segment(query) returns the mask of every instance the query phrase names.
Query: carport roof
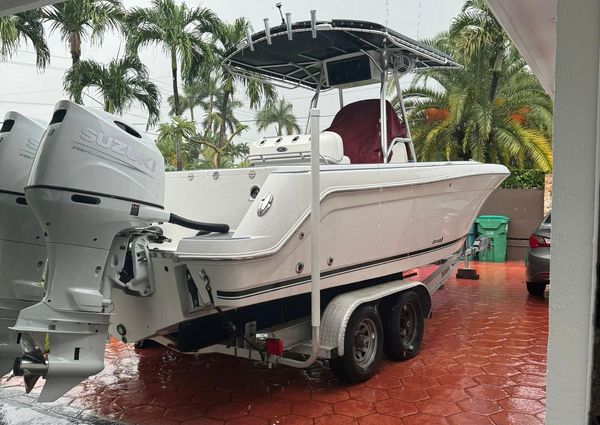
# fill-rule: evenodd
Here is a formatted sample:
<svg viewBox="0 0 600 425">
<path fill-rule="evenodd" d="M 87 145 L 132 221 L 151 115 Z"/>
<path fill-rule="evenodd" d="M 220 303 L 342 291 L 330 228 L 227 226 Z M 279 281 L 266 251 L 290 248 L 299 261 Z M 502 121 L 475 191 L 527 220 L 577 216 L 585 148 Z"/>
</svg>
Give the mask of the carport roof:
<svg viewBox="0 0 600 425">
<path fill-rule="evenodd" d="M 26 11 L 32 9 L 59 2 L 64 0 L 0 0 L 0 17 L 3 16 L 10 15 Z"/>
<path fill-rule="evenodd" d="M 523 57 L 531 68 L 548 94 L 554 99 L 556 34 L 557 0 L 486 0 L 486 2 Z"/>
</svg>

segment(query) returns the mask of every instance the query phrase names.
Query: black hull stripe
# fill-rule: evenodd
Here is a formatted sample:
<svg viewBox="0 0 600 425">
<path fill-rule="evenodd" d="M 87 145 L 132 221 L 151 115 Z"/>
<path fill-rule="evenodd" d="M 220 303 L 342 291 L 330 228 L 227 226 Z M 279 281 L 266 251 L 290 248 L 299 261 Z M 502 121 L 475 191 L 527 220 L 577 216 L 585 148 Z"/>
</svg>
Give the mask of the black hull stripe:
<svg viewBox="0 0 600 425">
<path fill-rule="evenodd" d="M 124 201 L 139 204 L 155 207 L 160 209 L 164 209 L 164 206 L 134 199 L 125 197 L 118 196 L 113 194 L 109 194 L 72 188 L 58 186 L 46 185 L 31 185 L 25 187 L 25 190 L 32 189 L 47 189 L 63 191 L 84 194 L 105 197 Z"/>
<path fill-rule="evenodd" d="M 411 257 L 415 257 L 440 250 L 464 240 L 466 236 L 454 240 L 437 246 L 374 260 L 353 265 L 327 271 L 321 273 L 321 278 L 326 278 L 344 274 L 392 262 Z M 310 276 L 304 276 L 302 277 L 280 281 L 258 287 L 237 291 L 217 291 L 218 298 L 230 300 L 246 298 L 261 294 L 288 288 L 311 282 Z"/>
<path fill-rule="evenodd" d="M 0 193 L 12 195 L 20 197 L 24 197 L 25 196 L 24 193 L 17 192 L 0 189 Z"/>
</svg>

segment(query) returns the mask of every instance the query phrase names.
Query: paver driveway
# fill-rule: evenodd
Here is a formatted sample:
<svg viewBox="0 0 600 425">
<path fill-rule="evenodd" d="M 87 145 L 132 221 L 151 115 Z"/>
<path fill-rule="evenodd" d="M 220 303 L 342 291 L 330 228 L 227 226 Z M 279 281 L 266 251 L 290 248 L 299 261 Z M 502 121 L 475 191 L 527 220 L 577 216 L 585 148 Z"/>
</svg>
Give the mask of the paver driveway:
<svg viewBox="0 0 600 425">
<path fill-rule="evenodd" d="M 478 281 L 449 279 L 445 288 L 434 295 L 432 318 L 426 321 L 426 333 L 422 352 L 410 361 L 398 363 L 384 361 L 377 375 L 365 383 L 349 387 L 340 385 L 326 366 L 319 366 L 307 371 L 284 368 L 270 370 L 248 361 L 219 356 L 182 356 L 157 347 L 137 351 L 113 340 L 109 345 L 105 372 L 82 383 L 56 404 L 68 405 L 73 412 L 94 413 L 104 418 L 140 424 L 189 425 L 241 425 L 296 424 L 331 425 L 354 424 L 402 425 L 541 424 L 544 418 L 547 331 L 547 300 L 528 297 L 524 282 L 524 268 L 521 262 L 504 263 L 474 263 L 482 278 Z M 11 380 L 8 385 L 18 385 Z"/>
</svg>

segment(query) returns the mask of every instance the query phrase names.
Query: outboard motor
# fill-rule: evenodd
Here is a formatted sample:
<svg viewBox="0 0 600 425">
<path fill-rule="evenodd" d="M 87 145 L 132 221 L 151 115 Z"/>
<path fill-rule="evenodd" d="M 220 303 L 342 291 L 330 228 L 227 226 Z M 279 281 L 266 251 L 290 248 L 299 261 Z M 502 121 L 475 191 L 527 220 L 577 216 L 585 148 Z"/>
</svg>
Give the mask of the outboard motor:
<svg viewBox="0 0 600 425">
<path fill-rule="evenodd" d="M 28 205 L 23 191 L 45 127 L 16 112 L 7 112 L 0 128 L 0 376 L 4 375 L 12 369 L 14 358 L 21 353 L 16 334 L 8 328 L 15 325 L 19 311 L 34 304 L 42 299 L 44 291 L 41 281 L 46 261 L 46 248 L 43 233 L 33 212 Z"/>
<path fill-rule="evenodd" d="M 22 310 L 13 329 L 17 332 L 23 355 L 14 359 L 14 374 L 24 376 L 28 393 L 41 375 L 47 379 L 38 401 L 53 401 L 87 377 L 104 369 L 104 352 L 110 318 L 111 302 L 110 288 L 122 269 L 133 237 L 138 238 L 146 233 L 160 240 L 161 234 L 155 229 L 143 230 L 153 223 L 171 220 L 171 215 L 163 211 L 164 193 L 164 164 L 162 156 L 154 143 L 117 117 L 101 111 L 89 109 L 68 101 L 58 102 L 51 121 L 42 139 L 24 192 L 27 202 L 34 212 L 44 233 L 48 256 L 48 262 L 45 285 L 46 291 L 41 302 Z M 35 339 L 37 333 L 48 333 L 49 351 L 47 358 L 42 355 L 43 342 Z M 142 292 L 152 292 L 144 282 L 125 278 L 126 283 L 132 283 Z M 148 252 L 136 238 L 141 254 Z M 139 264 L 150 261 L 138 256 Z"/>
</svg>

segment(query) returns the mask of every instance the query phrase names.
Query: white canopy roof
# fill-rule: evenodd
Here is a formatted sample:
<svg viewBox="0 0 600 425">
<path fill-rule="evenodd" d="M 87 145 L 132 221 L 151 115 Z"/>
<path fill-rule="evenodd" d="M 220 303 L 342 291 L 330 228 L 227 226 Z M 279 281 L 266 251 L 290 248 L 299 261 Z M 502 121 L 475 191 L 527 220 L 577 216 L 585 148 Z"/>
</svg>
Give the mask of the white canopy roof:
<svg viewBox="0 0 600 425">
<path fill-rule="evenodd" d="M 527 62 L 549 95 L 554 99 L 555 56 L 556 44 L 556 30 L 557 0 L 485 0 L 488 5 L 521 54 Z"/>
<path fill-rule="evenodd" d="M 58 2 L 64 0 L 0 0 L 0 16 L 4 16 L 19 13 L 28 10 L 37 8 L 43 6 Z"/>
</svg>

